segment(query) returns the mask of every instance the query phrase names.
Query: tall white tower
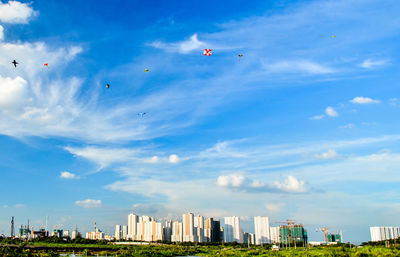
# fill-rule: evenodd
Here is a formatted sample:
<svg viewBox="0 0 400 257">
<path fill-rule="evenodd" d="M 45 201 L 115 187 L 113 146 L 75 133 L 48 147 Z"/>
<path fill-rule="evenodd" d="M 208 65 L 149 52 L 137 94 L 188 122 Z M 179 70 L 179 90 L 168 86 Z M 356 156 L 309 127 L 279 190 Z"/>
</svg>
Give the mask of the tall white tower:
<svg viewBox="0 0 400 257">
<path fill-rule="evenodd" d="M 267 244 L 271 242 L 270 228 L 269 221 L 269 217 L 257 216 L 255 218 L 254 216 L 255 234 L 255 241 L 256 245 L 258 245 Z"/>
<path fill-rule="evenodd" d="M 243 237 L 243 232 L 241 228 L 240 227 L 240 221 L 239 217 L 231 216 L 233 217 L 226 217 L 224 218 L 225 222 L 224 229 L 224 241 L 227 242 L 235 242 L 242 243 L 244 242 Z"/>
<path fill-rule="evenodd" d="M 128 215 L 128 233 L 127 237 L 134 240 L 136 239 L 137 230 L 138 216 L 135 214 L 132 213 Z"/>
</svg>

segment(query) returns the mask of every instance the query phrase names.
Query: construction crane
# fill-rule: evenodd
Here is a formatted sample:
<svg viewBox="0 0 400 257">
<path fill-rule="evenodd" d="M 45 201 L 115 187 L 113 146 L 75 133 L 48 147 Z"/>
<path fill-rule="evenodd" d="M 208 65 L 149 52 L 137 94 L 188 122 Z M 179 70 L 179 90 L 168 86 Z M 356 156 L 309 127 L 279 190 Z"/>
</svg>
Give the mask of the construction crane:
<svg viewBox="0 0 400 257">
<path fill-rule="evenodd" d="M 325 237 L 325 241 L 326 245 L 328 243 L 327 236 L 327 231 L 328 231 L 326 227 L 320 227 L 316 229 L 316 232 L 323 232 Z"/>
</svg>

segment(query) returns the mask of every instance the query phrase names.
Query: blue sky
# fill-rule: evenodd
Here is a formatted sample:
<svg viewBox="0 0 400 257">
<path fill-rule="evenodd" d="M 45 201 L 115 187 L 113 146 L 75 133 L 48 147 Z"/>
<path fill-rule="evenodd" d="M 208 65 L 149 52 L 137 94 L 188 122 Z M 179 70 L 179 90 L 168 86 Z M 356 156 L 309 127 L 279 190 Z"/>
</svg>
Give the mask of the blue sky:
<svg viewBox="0 0 400 257">
<path fill-rule="evenodd" d="M 114 224 L 125 224 L 129 212 L 164 218 L 175 218 L 188 211 L 215 217 L 235 215 L 242 217 L 245 230 L 252 232 L 251 216 L 264 215 L 274 220 L 294 219 L 306 225 L 313 240 L 323 240 L 323 235 L 314 232 L 316 227 L 325 226 L 333 232 L 343 230 L 345 240 L 356 242 L 369 240 L 369 225 L 397 225 L 400 212 L 399 193 L 400 136 L 397 119 L 400 109 L 398 64 L 400 31 L 400 4 L 397 0 L 377 1 L 368 0 L 302 1 L 134 1 L 39 1 L 1 2 L 0 7 L 0 137 L 0 195 L 0 233 L 9 233 L 10 216 L 15 216 L 17 226 L 29 219 L 38 228 L 48 215 L 50 227 L 72 229 L 77 225 L 84 232 L 91 228 L 94 221 L 105 231 L 112 233 Z M 210 58 L 203 55 L 203 48 L 213 49 Z M 15 59 L 20 63 L 16 69 L 9 63 Z M 237 54 L 243 54 L 240 63 Z M 138 112 L 147 112 L 140 118 Z"/>
</svg>

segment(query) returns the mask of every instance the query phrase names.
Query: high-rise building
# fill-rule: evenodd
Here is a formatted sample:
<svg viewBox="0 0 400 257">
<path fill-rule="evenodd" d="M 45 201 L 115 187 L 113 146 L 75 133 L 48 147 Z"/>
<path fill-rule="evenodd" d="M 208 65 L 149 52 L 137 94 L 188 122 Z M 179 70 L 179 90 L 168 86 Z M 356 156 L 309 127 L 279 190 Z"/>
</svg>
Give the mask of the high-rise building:
<svg viewBox="0 0 400 257">
<path fill-rule="evenodd" d="M 164 240 L 171 242 L 169 241 L 171 241 L 172 231 L 172 221 L 170 220 L 166 221 L 165 220 L 164 233 Z"/>
<path fill-rule="evenodd" d="M 223 234 L 223 228 L 221 228 L 220 221 L 218 220 L 213 220 L 212 223 L 211 240 L 211 242 L 221 242 L 224 237 Z"/>
<path fill-rule="evenodd" d="M 271 241 L 270 230 L 269 219 L 268 217 L 256 216 L 255 218 L 254 216 L 255 233 L 255 237 L 256 245 L 269 244 Z"/>
<path fill-rule="evenodd" d="M 151 218 L 148 216 L 143 216 L 139 217 L 137 225 L 137 230 L 135 239 L 139 241 L 144 241 L 149 238 L 146 236 L 146 232 L 150 231 L 149 230 L 148 224 L 146 228 L 146 225 L 149 221 L 150 223 Z"/>
<path fill-rule="evenodd" d="M 128 215 L 128 230 L 127 237 L 134 240 L 136 239 L 137 231 L 138 216 L 136 214 L 132 213 Z M 126 239 L 125 237 L 124 239 Z"/>
<path fill-rule="evenodd" d="M 377 227 L 370 227 L 371 241 L 375 241 L 373 242 L 380 241 L 394 239 L 396 239 L 400 237 L 400 228 L 398 227 L 381 227 L 375 226 Z"/>
<path fill-rule="evenodd" d="M 183 224 L 181 222 L 177 221 L 176 221 L 172 223 L 172 229 L 171 242 L 183 242 Z"/>
<path fill-rule="evenodd" d="M 218 220 L 214 220 L 213 218 L 209 218 L 204 221 L 204 242 L 221 242 L 221 238 L 220 221 Z"/>
<path fill-rule="evenodd" d="M 280 227 L 270 227 L 270 234 L 271 242 L 274 243 L 280 243 L 279 228 Z"/>
<path fill-rule="evenodd" d="M 194 217 L 193 213 L 187 213 L 182 215 L 183 219 L 183 242 L 197 242 L 197 235 L 195 234 L 194 223 Z"/>
<path fill-rule="evenodd" d="M 205 241 L 204 236 L 204 217 L 200 215 L 198 215 L 194 217 L 194 223 L 195 233 L 197 238 L 197 242 L 203 242 Z"/>
<path fill-rule="evenodd" d="M 120 225 L 116 225 L 115 232 L 115 238 L 116 240 L 120 240 L 122 237 L 122 226 Z"/>
<path fill-rule="evenodd" d="M 71 239 L 75 239 L 79 236 L 81 236 L 79 232 L 78 233 L 78 228 L 76 227 L 72 232 Z"/>
<path fill-rule="evenodd" d="M 211 242 L 212 234 L 213 218 L 209 218 L 204 221 L 204 241 L 207 242 Z"/>
<path fill-rule="evenodd" d="M 86 239 L 97 240 L 103 240 L 105 235 L 104 232 L 103 232 L 97 228 L 95 228 L 95 231 L 91 232 L 87 232 L 86 235 Z"/>
<path fill-rule="evenodd" d="M 122 239 L 127 240 L 128 238 L 128 227 L 127 225 L 123 225 L 122 228 Z"/>
<path fill-rule="evenodd" d="M 70 231 L 68 230 L 64 230 L 63 233 L 63 237 L 66 238 L 70 238 L 71 234 L 70 236 Z"/>
<path fill-rule="evenodd" d="M 246 233 L 242 234 L 244 235 L 243 237 L 244 243 L 252 245 L 256 244 L 255 243 L 255 234 L 251 233 L 244 232 Z"/>
<path fill-rule="evenodd" d="M 225 217 L 224 234 L 224 241 L 227 242 L 234 242 L 243 243 L 243 232 L 241 228 L 240 227 L 240 221 L 239 217 L 232 216 L 234 217 Z"/>
</svg>

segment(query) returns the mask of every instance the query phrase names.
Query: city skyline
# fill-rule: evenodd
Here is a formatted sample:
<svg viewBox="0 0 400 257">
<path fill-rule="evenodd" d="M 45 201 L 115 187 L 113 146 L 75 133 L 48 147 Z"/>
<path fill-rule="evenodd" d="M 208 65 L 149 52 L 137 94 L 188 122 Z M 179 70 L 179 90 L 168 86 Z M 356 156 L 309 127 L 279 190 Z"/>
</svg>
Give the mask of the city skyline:
<svg viewBox="0 0 400 257">
<path fill-rule="evenodd" d="M 48 216 L 49 228 L 54 226 L 89 231 L 95 221 L 109 234 L 114 234 L 115 225 L 126 221 L 126 213 L 135 213 L 173 220 L 188 212 L 218 219 L 222 217 L 242 217 L 239 224 L 248 232 L 254 230 L 253 216 L 269 217 L 269 223 L 292 219 L 308 228 L 310 241 L 322 241 L 323 235 L 314 229 L 325 227 L 333 231 L 342 230 L 345 241 L 360 242 L 370 240 L 370 226 L 398 227 L 399 195 L 400 138 L 398 116 L 400 110 L 399 75 L 400 3 L 396 0 L 314 0 L 198 1 L 146 1 L 72 0 L 67 2 L 55 0 L 13 1 L 2 0 L 0 4 L 0 168 L 0 233 L 9 233 L 11 217 L 15 217 L 15 226 L 29 222 L 35 227 L 45 224 Z"/>
</svg>

